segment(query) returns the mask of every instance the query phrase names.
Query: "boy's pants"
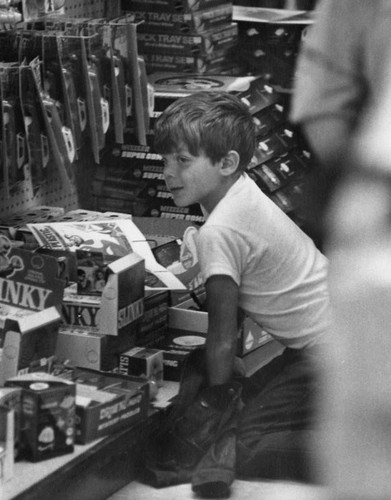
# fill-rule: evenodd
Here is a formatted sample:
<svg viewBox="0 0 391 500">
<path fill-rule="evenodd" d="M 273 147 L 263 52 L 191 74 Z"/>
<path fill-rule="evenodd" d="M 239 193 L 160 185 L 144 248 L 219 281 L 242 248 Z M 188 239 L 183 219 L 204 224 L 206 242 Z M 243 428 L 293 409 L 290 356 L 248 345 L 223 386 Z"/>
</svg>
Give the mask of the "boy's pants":
<svg viewBox="0 0 391 500">
<path fill-rule="evenodd" d="M 311 450 L 314 448 L 316 431 L 316 400 L 319 396 L 320 388 L 319 376 L 321 360 L 318 347 L 298 350 L 286 348 L 283 353 L 249 378 L 241 380 L 243 387 L 242 397 L 245 404 L 239 419 L 237 441 L 237 477 L 254 477 L 286 479 L 309 481 L 314 481 L 314 461 L 316 454 Z"/>
</svg>

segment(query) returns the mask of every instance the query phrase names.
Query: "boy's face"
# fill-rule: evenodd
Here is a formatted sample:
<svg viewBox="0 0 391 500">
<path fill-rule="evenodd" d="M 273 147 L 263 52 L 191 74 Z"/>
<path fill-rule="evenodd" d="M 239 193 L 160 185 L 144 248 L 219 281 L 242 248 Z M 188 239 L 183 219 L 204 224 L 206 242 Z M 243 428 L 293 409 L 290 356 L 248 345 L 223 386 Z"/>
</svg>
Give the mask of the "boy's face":
<svg viewBox="0 0 391 500">
<path fill-rule="evenodd" d="M 181 146 L 171 154 L 162 155 L 165 163 L 164 174 L 166 184 L 172 195 L 176 205 L 180 207 L 185 207 L 197 203 L 202 204 L 209 213 L 210 213 L 226 192 L 225 179 L 221 174 L 220 167 L 221 161 L 213 164 L 210 159 L 202 153 L 198 156 L 194 156 L 190 154 L 186 146 Z"/>
</svg>

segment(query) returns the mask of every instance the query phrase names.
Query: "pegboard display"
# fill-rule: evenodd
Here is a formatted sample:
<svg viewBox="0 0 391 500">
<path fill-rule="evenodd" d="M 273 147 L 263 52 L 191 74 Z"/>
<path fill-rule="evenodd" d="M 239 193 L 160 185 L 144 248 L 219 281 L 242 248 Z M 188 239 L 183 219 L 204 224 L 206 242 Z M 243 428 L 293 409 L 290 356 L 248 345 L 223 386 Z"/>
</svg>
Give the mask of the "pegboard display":
<svg viewBox="0 0 391 500">
<path fill-rule="evenodd" d="M 28 168 L 27 167 L 24 181 L 20 183 L 16 192 L 7 197 L 0 189 L 0 217 L 5 217 L 34 207 L 40 205 L 51 205 L 63 207 L 65 211 L 73 210 L 79 207 L 78 195 L 76 186 L 71 184 L 65 187 L 59 178 L 53 179 L 45 184 L 35 193 L 33 190 Z"/>
<path fill-rule="evenodd" d="M 65 9 L 67 16 L 81 18 L 79 17 L 96 18 L 113 18 L 120 15 L 120 0 L 66 0 Z"/>
</svg>

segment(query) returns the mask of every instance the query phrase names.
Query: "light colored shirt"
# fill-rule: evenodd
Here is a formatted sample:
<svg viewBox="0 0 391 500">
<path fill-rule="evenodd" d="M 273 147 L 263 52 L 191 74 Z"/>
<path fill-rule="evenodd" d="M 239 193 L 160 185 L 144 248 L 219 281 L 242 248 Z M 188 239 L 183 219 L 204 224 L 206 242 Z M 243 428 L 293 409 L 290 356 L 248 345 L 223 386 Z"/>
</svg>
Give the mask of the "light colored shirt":
<svg viewBox="0 0 391 500">
<path fill-rule="evenodd" d="M 239 287 L 239 304 L 240 308 L 284 345 L 294 348 L 299 348 L 315 345 L 323 340 L 329 324 L 329 303 L 327 285 L 327 259 L 316 247 L 311 239 L 273 202 L 265 195 L 248 175 L 244 174 L 240 177 L 214 209 L 200 229 L 197 241 L 201 271 L 204 282 L 213 275 L 226 275 L 231 277 Z"/>
<path fill-rule="evenodd" d="M 346 121 L 353 130 L 359 125 L 359 120 L 365 117 L 364 109 L 374 105 L 383 84 L 388 84 L 387 65 L 383 63 L 388 60 L 391 48 L 390 28 L 391 24 L 391 0 L 318 0 L 315 21 L 302 43 L 297 63 L 295 82 L 290 118 L 294 122 L 307 124 L 315 120 L 337 118 Z"/>
</svg>

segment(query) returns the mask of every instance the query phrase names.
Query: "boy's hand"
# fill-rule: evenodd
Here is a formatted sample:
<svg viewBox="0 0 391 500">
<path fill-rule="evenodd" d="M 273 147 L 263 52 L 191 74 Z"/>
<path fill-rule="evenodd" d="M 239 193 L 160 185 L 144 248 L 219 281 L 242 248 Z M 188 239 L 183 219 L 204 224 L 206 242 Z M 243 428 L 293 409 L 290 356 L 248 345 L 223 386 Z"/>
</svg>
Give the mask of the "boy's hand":
<svg viewBox="0 0 391 500">
<path fill-rule="evenodd" d="M 238 299 L 239 292 L 238 287 L 231 277 L 223 275 L 217 275 L 209 278 L 205 284 L 208 315 L 208 332 L 206 342 L 206 356 L 208 379 L 210 385 L 217 385 L 229 382 L 232 376 L 237 343 Z"/>
</svg>

